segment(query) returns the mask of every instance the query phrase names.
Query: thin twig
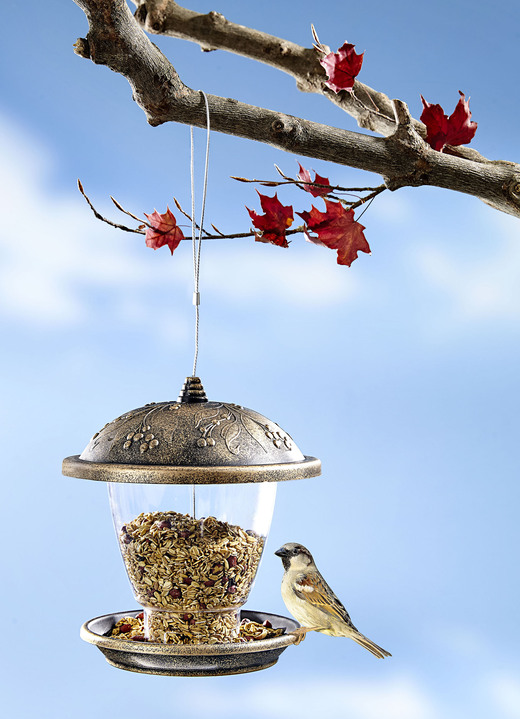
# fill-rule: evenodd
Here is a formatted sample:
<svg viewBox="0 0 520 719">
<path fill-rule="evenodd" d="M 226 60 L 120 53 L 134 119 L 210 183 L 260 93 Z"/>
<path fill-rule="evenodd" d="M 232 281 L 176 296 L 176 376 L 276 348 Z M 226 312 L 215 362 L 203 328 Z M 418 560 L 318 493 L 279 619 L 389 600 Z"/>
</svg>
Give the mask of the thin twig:
<svg viewBox="0 0 520 719">
<path fill-rule="evenodd" d="M 79 191 L 81 192 L 96 218 L 118 229 L 128 232 L 145 235 L 145 230 L 132 228 L 114 222 L 106 218 L 98 212 L 86 194 L 79 178 L 77 182 Z M 218 234 L 213 236 L 205 231 L 206 235 L 201 239 L 205 240 L 228 239 L 235 239 L 253 237 L 258 233 L 252 231 L 240 233 L 224 234 L 213 225 L 212 226 Z M 117 201 L 111 198 L 118 209 L 131 216 L 138 221 L 154 230 L 157 234 L 167 234 L 167 231 L 163 231 L 148 224 L 142 221 L 138 217 L 123 209 Z M 303 225 L 291 230 L 287 230 L 285 234 L 290 235 L 303 231 Z M 182 240 L 192 240 L 192 236 L 185 236 Z M 184 215 L 181 207 L 177 205 Z"/>
<path fill-rule="evenodd" d="M 368 201 L 368 203 L 364 209 L 360 214 L 357 219 L 357 222 L 369 208 L 375 198 L 375 196 Z"/>
<path fill-rule="evenodd" d="M 362 213 L 359 215 L 358 220 L 364 214 L 371 204 L 377 195 L 378 195 L 386 189 L 387 189 L 385 185 L 381 185 L 380 187 L 375 190 L 371 194 L 355 203 L 350 206 L 350 209 L 355 209 L 366 203 L 366 206 Z"/>
<path fill-rule="evenodd" d="M 225 237 L 224 233 L 223 233 L 213 224 L 211 224 L 211 225 L 215 231 L 216 232 L 217 232 L 219 236 L 224 237 Z"/>
<path fill-rule="evenodd" d="M 374 109 L 371 108 L 364 104 L 364 102 L 353 92 L 355 91 L 351 89 L 350 94 L 357 102 L 361 107 L 371 114 L 374 114 L 387 120 L 395 123 L 395 118 L 387 115 L 381 112 L 378 107 L 369 93 L 365 89 L 365 93 L 372 104 Z"/>
<path fill-rule="evenodd" d="M 185 211 L 184 210 L 180 204 L 180 202 L 174 197 L 173 199 L 178 210 L 192 223 L 192 218 L 190 214 Z M 209 239 L 210 235 L 207 231 L 208 230 L 203 229 L 203 231 L 208 237 Z M 195 227 L 198 231 L 200 229 L 198 224 L 195 220 Z"/>
<path fill-rule="evenodd" d="M 361 198 L 355 202 L 350 202 L 341 198 L 338 198 L 341 203 L 345 206 L 350 209 L 355 209 L 367 203 L 369 203 L 378 195 L 387 188 L 385 186 L 381 186 L 365 197 Z"/>
<path fill-rule="evenodd" d="M 220 234 L 216 236 L 214 235 L 209 235 L 202 239 L 209 239 L 213 240 L 218 239 L 236 239 L 256 236 L 258 234 L 262 234 L 254 231 L 248 231 L 250 232 L 243 233 L 227 234 L 229 235 Z M 304 231 L 304 226 L 302 225 L 292 229 L 284 231 L 286 235 L 291 235 L 299 233 Z M 213 228 L 218 232 L 220 232 L 217 228 Z M 187 237 L 183 239 L 192 239 Z"/>
<path fill-rule="evenodd" d="M 245 178 L 236 176 L 231 176 L 231 178 L 244 183 L 254 183 L 266 186 L 279 186 L 292 184 L 299 186 L 303 185 L 320 188 L 330 188 L 330 192 L 343 192 L 347 193 L 372 191 L 386 186 L 382 185 L 377 187 L 356 187 L 348 188 L 340 186 L 325 185 L 321 183 L 303 181 L 290 178 L 284 174 L 277 168 L 280 173 L 286 179 L 283 181 L 271 181 Z"/>
<path fill-rule="evenodd" d="M 344 205 L 348 207 L 350 207 L 357 202 L 364 202 L 364 198 L 357 196 L 359 195 L 354 195 L 357 199 L 352 201 L 342 198 L 333 198 L 336 199 Z"/>
<path fill-rule="evenodd" d="M 278 173 L 285 179 L 292 179 L 286 175 L 276 163 L 274 163 L 274 166 Z"/>
<path fill-rule="evenodd" d="M 311 31 L 314 41 L 313 46 L 316 50 L 318 52 L 322 54 L 327 54 L 328 50 L 325 45 L 323 45 L 320 41 L 315 28 L 313 24 L 311 24 Z"/>
<path fill-rule="evenodd" d="M 96 218 L 118 229 L 128 232 L 140 234 L 144 235 L 145 231 L 138 229 L 131 228 L 109 220 L 100 214 L 95 208 L 86 194 L 83 188 L 81 181 L 78 178 L 77 182 L 79 190 L 84 197 Z"/>
<path fill-rule="evenodd" d="M 189 219 L 190 223 L 192 222 L 192 217 L 185 211 L 183 209 L 176 197 L 174 197 L 174 202 L 178 210 L 188 219 Z M 195 223 L 195 224 L 196 229 L 200 229 L 197 223 Z"/>
<path fill-rule="evenodd" d="M 118 209 L 125 214 L 126 214 L 139 222 L 144 224 L 149 227 L 153 227 L 150 224 L 128 211 L 123 208 L 120 203 L 111 196 L 110 197 L 110 198 L 116 207 Z"/>
</svg>

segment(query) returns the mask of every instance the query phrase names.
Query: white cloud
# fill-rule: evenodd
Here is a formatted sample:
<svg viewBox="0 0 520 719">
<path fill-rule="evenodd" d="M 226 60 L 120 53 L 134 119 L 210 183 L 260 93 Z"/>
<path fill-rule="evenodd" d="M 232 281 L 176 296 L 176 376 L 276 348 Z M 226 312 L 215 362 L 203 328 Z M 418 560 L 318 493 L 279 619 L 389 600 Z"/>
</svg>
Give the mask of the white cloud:
<svg viewBox="0 0 520 719">
<path fill-rule="evenodd" d="M 491 696 L 502 716 L 508 719 L 520 719 L 520 680 L 515 676 L 501 675 L 497 675 L 490 680 L 489 687 Z"/>
<path fill-rule="evenodd" d="M 222 282 L 221 278 L 229 274 L 229 260 L 225 257 L 218 257 L 211 260 L 212 272 L 207 278 L 207 286 L 224 298 L 228 298 L 238 302 L 251 300 L 260 308 L 267 302 L 277 301 L 307 308 L 320 308 L 338 302 L 350 301 L 358 297 L 361 291 L 359 281 L 350 269 L 336 265 L 336 254 L 327 249 L 308 244 L 298 251 L 254 245 L 244 250 L 233 263 L 234 267 L 232 281 Z"/>
<path fill-rule="evenodd" d="M 0 155 L 4 158 L 0 168 L 0 191 L 8 211 L 4 214 L 0 234 L 0 249 L 2 256 L 0 271 L 0 307 L 3 315 L 20 321 L 49 326 L 68 326 L 83 322 L 89 313 L 85 293 L 89 290 L 104 290 L 119 297 L 119 301 L 136 299 L 151 281 L 133 252 L 127 250 L 130 240 L 106 229 L 90 215 L 79 194 L 73 191 L 64 196 L 48 188 L 51 163 L 47 152 L 29 136 L 25 135 L 4 119 L 0 118 Z M 166 273 L 160 268 L 159 275 Z"/>
<path fill-rule="evenodd" d="M 475 254 L 468 250 L 463 258 L 457 248 L 452 253 L 431 242 L 415 252 L 414 261 L 428 285 L 441 293 L 448 302 L 443 305 L 449 307 L 449 312 L 443 314 L 442 323 L 446 328 L 479 322 L 496 320 L 517 321 L 520 316 L 520 237 L 518 219 L 486 211 L 477 213 L 483 219 L 477 243 L 486 243 L 487 253 L 483 256 L 482 247 L 475 243 Z"/>
<path fill-rule="evenodd" d="M 470 624 L 459 624 L 447 620 L 434 622 L 429 621 L 425 629 L 427 641 L 435 650 L 443 653 L 447 659 L 466 662 L 471 661 L 474 667 L 481 657 L 483 668 L 490 657 L 494 657 L 496 653 L 496 647 L 489 636 Z"/>
<path fill-rule="evenodd" d="M 300 719 L 304 716 L 325 717 L 329 719 L 430 719 L 442 716 L 436 713 L 433 701 L 412 679 L 394 677 L 381 680 L 345 679 L 338 677 L 327 679 L 314 679 L 302 676 L 297 692 L 293 686 L 294 681 L 274 681 L 244 688 L 240 697 L 240 689 L 235 688 L 233 692 L 234 706 L 247 706 L 255 710 L 248 716 L 269 717 L 273 719 Z M 199 693 L 193 697 L 193 709 L 199 714 L 225 715 L 225 711 L 229 706 L 229 690 L 214 686 L 211 692 Z"/>
<path fill-rule="evenodd" d="M 382 222 L 386 225 L 402 225 L 417 221 L 417 208 L 413 202 L 409 192 L 385 192 L 375 199 L 367 213 L 366 218 L 368 222 L 369 216 L 371 220 L 376 219 Z"/>
</svg>

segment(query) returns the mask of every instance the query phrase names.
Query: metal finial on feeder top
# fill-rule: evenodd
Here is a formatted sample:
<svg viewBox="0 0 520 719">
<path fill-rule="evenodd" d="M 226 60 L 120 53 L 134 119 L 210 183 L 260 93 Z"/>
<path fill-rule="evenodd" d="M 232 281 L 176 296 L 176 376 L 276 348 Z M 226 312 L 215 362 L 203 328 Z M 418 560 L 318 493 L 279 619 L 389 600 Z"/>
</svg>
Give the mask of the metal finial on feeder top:
<svg viewBox="0 0 520 719">
<path fill-rule="evenodd" d="M 177 401 L 181 403 L 195 404 L 196 403 L 204 403 L 208 401 L 205 391 L 199 377 L 187 377 L 182 388 Z"/>
</svg>

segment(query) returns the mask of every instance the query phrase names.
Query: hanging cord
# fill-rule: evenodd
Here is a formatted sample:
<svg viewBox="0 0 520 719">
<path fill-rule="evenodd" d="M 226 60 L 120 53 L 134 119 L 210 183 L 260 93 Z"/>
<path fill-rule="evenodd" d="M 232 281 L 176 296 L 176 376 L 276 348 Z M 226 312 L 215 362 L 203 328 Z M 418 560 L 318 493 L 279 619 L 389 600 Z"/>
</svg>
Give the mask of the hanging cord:
<svg viewBox="0 0 520 719">
<path fill-rule="evenodd" d="M 192 376 L 196 377 L 196 370 L 199 348 L 199 316 L 200 296 L 199 287 L 201 250 L 206 199 L 207 189 L 209 158 L 210 136 L 210 117 L 208 100 L 206 94 L 202 91 L 200 91 L 204 98 L 206 109 L 206 119 L 207 133 L 204 178 L 200 224 L 199 231 L 198 244 L 196 238 L 195 205 L 194 155 L 194 141 L 193 126 L 190 126 L 190 137 L 191 159 L 190 167 L 191 175 L 191 200 L 192 234 L 193 263 L 194 273 L 194 286 L 193 303 L 195 306 L 195 345 L 193 369 Z"/>
<path fill-rule="evenodd" d="M 190 160 L 192 236 L 193 263 L 194 275 L 194 286 L 193 303 L 195 307 L 195 343 L 193 369 L 192 376 L 195 377 L 199 350 L 199 318 L 200 296 L 199 287 L 201 250 L 206 199 L 207 189 L 209 158 L 210 136 L 210 117 L 208 100 L 205 93 L 201 91 L 205 101 L 207 134 L 203 190 L 198 242 L 196 238 L 195 205 L 194 139 L 193 126 L 190 126 Z M 192 485 L 192 515 L 194 520 L 196 517 L 196 496 L 195 485 Z"/>
</svg>

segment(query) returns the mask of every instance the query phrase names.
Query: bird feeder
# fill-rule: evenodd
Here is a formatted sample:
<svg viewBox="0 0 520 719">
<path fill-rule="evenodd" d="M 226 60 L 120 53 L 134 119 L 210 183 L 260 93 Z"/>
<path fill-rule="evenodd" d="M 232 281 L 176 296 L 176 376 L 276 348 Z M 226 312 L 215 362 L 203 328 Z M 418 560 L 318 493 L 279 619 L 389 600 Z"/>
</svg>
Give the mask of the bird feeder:
<svg viewBox="0 0 520 719">
<path fill-rule="evenodd" d="M 81 455 L 64 459 L 63 475 L 107 482 L 114 525 L 125 567 L 135 596 L 142 608 L 144 635 L 137 641 L 110 636 L 114 623 L 123 616 L 137 616 L 138 612 L 107 615 L 83 624 L 81 637 L 98 646 L 112 665 L 133 671 L 190 676 L 240 673 L 269 667 L 295 638 L 288 633 L 299 625 L 285 617 L 241 610 L 253 585 L 269 531 L 274 507 L 277 482 L 320 475 L 320 460 L 303 455 L 289 435 L 276 424 L 257 412 L 232 403 L 209 401 L 198 377 L 188 377 L 177 401 L 150 404 L 123 414 L 96 433 Z M 272 624 L 287 631 L 278 637 L 244 642 L 239 629 L 244 618 Z"/>
</svg>

